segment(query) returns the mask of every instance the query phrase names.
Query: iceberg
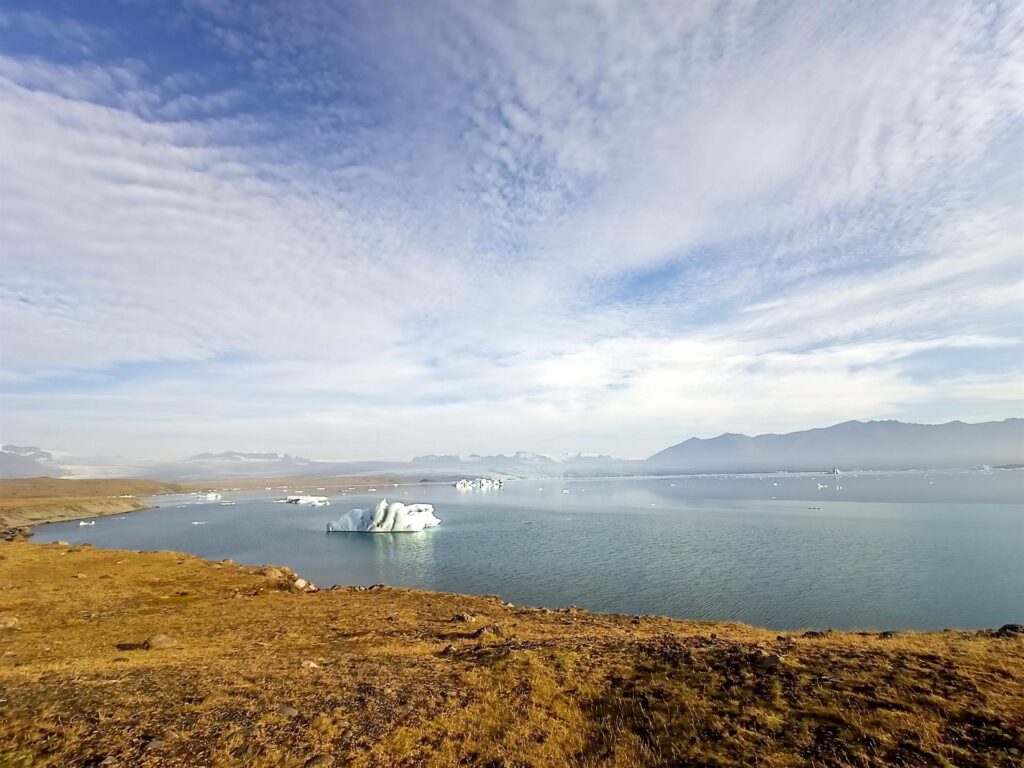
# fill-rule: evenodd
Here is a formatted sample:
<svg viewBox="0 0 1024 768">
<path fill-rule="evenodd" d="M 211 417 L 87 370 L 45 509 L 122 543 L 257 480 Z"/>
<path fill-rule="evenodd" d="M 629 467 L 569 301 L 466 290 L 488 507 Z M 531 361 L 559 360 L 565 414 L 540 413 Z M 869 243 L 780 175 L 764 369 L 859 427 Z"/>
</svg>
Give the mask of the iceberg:
<svg viewBox="0 0 1024 768">
<path fill-rule="evenodd" d="M 434 507 L 429 504 L 404 504 L 400 502 L 388 503 L 386 499 L 382 499 L 373 510 L 361 509 L 354 509 L 342 514 L 338 520 L 327 523 L 327 532 L 414 532 L 421 531 L 425 528 L 439 525 L 441 521 L 434 514 Z"/>
<path fill-rule="evenodd" d="M 504 481 L 501 479 L 479 478 L 472 480 L 464 478 L 457 481 L 453 486 L 460 491 L 479 490 L 486 490 L 499 489 L 503 488 Z"/>
</svg>

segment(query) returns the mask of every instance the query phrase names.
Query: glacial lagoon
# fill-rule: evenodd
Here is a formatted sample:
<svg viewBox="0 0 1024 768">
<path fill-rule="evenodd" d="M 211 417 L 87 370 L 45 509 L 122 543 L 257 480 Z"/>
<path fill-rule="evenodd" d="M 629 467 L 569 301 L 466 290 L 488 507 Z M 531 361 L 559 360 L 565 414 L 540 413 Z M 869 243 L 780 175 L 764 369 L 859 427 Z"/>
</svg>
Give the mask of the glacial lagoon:
<svg viewBox="0 0 1024 768">
<path fill-rule="evenodd" d="M 63 540 L 112 548 L 179 551 L 251 564 L 284 564 L 321 586 L 384 584 L 464 593 L 496 594 L 513 603 L 555 608 L 574 605 L 596 611 L 735 621 L 772 628 L 903 629 L 980 628 L 1024 620 L 1024 470 L 761 475 L 562 480 L 511 480 L 499 491 L 459 491 L 447 483 L 410 483 L 366 493 L 347 491 L 344 477 L 324 489 L 292 488 L 327 495 L 332 506 L 316 507 L 274 503 L 285 491 L 223 492 L 224 503 L 185 496 L 157 496 L 158 508 L 120 516 L 95 518 L 95 524 L 59 523 L 37 527 L 36 541 Z M 351 508 L 371 508 L 381 499 L 434 504 L 442 525 L 413 533 L 327 533 L 324 526 Z"/>
</svg>

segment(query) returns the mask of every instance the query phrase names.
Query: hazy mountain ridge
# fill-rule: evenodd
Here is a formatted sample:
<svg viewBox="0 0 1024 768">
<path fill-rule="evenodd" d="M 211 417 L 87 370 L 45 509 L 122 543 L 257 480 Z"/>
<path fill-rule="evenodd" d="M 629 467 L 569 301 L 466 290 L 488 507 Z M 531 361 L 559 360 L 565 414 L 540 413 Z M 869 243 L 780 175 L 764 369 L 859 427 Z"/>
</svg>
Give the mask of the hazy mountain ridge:
<svg viewBox="0 0 1024 768">
<path fill-rule="evenodd" d="M 42 476 L 62 476 L 68 474 L 67 470 L 60 466 L 51 453 L 36 446 L 20 446 L 8 444 L 0 446 L 0 477 L 7 478 L 24 478 Z"/>
<path fill-rule="evenodd" d="M 692 438 L 658 452 L 644 462 L 645 469 L 654 472 L 718 472 L 823 470 L 827 468 L 892 470 L 967 467 L 981 465 L 999 466 L 1020 463 L 1024 458 L 1024 419 L 1011 418 L 1001 421 L 972 424 L 957 421 L 935 425 L 918 424 L 895 421 L 850 421 L 827 427 L 782 434 L 765 434 L 752 437 L 731 433 L 708 439 Z"/>
<path fill-rule="evenodd" d="M 658 452 L 646 460 L 619 459 L 608 455 L 572 454 L 558 456 L 522 451 L 509 454 L 480 455 L 428 454 L 406 461 L 371 460 L 359 461 L 321 461 L 286 453 L 232 451 L 199 453 L 181 461 L 153 465 L 109 466 L 72 464 L 39 447 L 6 445 L 0 448 L 0 477 L 135 476 L 172 481 L 261 477 L 338 476 L 385 473 L 421 478 L 490 475 L 512 478 L 547 478 L 715 472 L 821 471 L 833 468 L 885 470 L 1024 465 L 1024 418 L 1010 418 L 1002 421 L 971 424 L 958 421 L 933 426 L 895 421 L 851 421 L 827 427 L 789 433 L 748 436 L 731 432 L 709 439 L 692 438 Z"/>
</svg>

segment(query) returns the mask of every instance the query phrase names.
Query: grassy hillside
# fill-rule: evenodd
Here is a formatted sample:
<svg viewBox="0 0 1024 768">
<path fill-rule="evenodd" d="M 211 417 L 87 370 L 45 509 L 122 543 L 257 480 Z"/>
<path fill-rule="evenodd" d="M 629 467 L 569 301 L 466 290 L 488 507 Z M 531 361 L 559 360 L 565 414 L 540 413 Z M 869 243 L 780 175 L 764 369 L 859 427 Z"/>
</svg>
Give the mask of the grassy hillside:
<svg viewBox="0 0 1024 768">
<path fill-rule="evenodd" d="M 112 479 L 80 480 L 41 477 L 20 479 L 0 479 L 0 531 L 17 526 L 33 525 L 45 522 L 128 512 L 147 507 L 137 497 L 182 491 L 182 486 L 143 479 Z"/>
<path fill-rule="evenodd" d="M 739 626 L 513 607 L 497 599 L 382 588 L 301 592 L 287 570 L 250 568 L 171 553 L 135 553 L 17 542 L 0 544 L 0 636 L 0 766 L 444 766 L 1020 766 L 1024 735 L 1024 637 L 1011 631 L 896 635 L 836 633 L 818 637 Z"/>
</svg>

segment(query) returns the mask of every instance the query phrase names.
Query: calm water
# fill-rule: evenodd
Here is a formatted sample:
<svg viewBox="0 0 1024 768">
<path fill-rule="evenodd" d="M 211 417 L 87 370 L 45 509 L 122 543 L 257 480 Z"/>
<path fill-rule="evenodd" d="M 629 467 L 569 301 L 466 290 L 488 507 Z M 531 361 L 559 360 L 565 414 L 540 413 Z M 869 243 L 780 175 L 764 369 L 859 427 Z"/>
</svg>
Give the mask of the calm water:
<svg viewBox="0 0 1024 768">
<path fill-rule="evenodd" d="M 601 481 L 512 481 L 500 492 L 459 492 L 447 485 L 383 487 L 373 494 L 342 494 L 343 479 L 323 493 L 333 499 L 331 508 L 311 508 L 272 503 L 284 492 L 223 493 L 236 504 L 195 503 L 186 497 L 158 497 L 161 508 L 118 517 L 97 518 L 94 527 L 62 522 L 37 528 L 37 540 L 61 539 L 114 548 L 185 551 L 209 558 L 286 565 L 320 585 L 380 583 L 466 593 L 499 594 L 513 603 L 557 607 L 573 604 L 597 611 L 666 615 L 684 618 L 734 620 L 775 628 L 819 627 L 897 629 L 977 628 L 1024 620 L 1024 470 L 985 473 L 917 473 L 666 478 Z M 326 534 L 325 521 L 352 507 L 370 506 L 385 495 L 392 500 L 433 502 L 443 525 L 418 534 Z"/>
</svg>

